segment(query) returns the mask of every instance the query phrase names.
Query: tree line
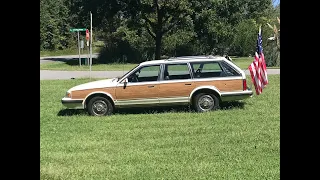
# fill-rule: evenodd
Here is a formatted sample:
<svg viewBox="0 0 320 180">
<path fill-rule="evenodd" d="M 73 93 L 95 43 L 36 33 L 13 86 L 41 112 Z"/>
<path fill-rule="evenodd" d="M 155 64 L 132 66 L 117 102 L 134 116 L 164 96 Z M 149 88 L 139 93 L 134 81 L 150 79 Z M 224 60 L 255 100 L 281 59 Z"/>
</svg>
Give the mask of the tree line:
<svg viewBox="0 0 320 180">
<path fill-rule="evenodd" d="M 280 5 L 274 7 L 271 0 L 94 0 L 40 0 L 40 50 L 59 50 L 77 47 L 77 34 L 69 32 L 69 28 L 90 28 L 90 11 L 93 15 L 93 41 L 104 41 L 104 47 L 101 52 L 100 63 L 106 63 L 123 61 L 135 63 L 143 61 L 175 56 L 213 54 L 213 55 L 250 56 L 254 55 L 259 25 L 262 27 L 263 44 L 266 61 L 268 66 L 280 66 L 280 61 L 275 59 L 279 53 L 274 42 L 266 40 L 274 33 L 266 24 L 275 24 L 280 14 Z"/>
</svg>

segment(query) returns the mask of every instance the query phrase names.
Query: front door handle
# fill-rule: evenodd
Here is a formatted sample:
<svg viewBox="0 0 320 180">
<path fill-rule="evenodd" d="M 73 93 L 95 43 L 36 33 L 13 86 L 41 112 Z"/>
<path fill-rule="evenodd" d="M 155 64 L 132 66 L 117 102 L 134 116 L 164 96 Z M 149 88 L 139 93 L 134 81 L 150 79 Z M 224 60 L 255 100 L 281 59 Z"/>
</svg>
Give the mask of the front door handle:
<svg viewBox="0 0 320 180">
<path fill-rule="evenodd" d="M 187 85 L 192 85 L 190 84 L 184 84 Z"/>
<path fill-rule="evenodd" d="M 153 88 L 155 86 L 151 85 L 153 86 L 148 86 L 148 88 Z"/>
</svg>

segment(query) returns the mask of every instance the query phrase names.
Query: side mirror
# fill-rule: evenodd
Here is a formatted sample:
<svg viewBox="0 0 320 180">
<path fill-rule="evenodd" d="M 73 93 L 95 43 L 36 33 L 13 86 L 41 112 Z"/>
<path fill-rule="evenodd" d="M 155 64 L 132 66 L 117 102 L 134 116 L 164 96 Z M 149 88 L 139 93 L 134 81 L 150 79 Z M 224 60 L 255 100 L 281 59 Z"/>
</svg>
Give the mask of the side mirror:
<svg viewBox="0 0 320 180">
<path fill-rule="evenodd" d="M 126 78 L 122 81 L 124 85 L 123 88 L 124 90 L 126 87 L 128 82 L 128 78 Z"/>
</svg>

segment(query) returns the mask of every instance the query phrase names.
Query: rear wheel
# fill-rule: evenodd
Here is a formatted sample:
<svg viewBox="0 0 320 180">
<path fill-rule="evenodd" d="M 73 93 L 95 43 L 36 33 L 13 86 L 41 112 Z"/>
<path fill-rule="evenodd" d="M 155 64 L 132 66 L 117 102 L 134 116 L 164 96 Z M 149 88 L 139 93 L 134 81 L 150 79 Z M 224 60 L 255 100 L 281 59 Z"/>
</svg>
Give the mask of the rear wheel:
<svg viewBox="0 0 320 180">
<path fill-rule="evenodd" d="M 113 112 L 113 107 L 110 101 L 107 99 L 103 97 L 97 96 L 98 97 L 94 97 L 89 101 L 87 109 L 90 115 L 95 116 L 100 116 L 111 115 Z"/>
<path fill-rule="evenodd" d="M 197 112 L 205 112 L 218 109 L 219 107 L 219 100 L 214 94 L 206 93 L 200 93 L 195 96 L 193 104 L 194 108 Z"/>
</svg>

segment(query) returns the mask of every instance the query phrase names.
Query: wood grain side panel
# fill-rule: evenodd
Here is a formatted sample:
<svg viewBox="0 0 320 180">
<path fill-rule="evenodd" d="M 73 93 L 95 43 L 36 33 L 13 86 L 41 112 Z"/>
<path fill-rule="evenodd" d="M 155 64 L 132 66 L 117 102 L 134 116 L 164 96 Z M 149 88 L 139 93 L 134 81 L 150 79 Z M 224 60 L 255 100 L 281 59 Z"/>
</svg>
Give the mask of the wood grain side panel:
<svg viewBox="0 0 320 180">
<path fill-rule="evenodd" d="M 116 99 L 119 100 L 141 99 L 156 98 L 158 97 L 159 87 L 159 85 L 157 84 L 149 84 L 147 85 L 141 85 L 127 86 L 125 89 L 121 86 L 116 88 Z"/>
<path fill-rule="evenodd" d="M 115 88 L 94 88 L 96 89 L 91 89 L 81 90 L 73 91 L 72 94 L 72 98 L 75 99 L 84 99 L 88 95 L 93 92 L 98 92 L 96 91 L 104 92 L 110 94 L 114 99 L 115 95 Z"/>
<path fill-rule="evenodd" d="M 195 83 L 193 82 L 181 82 L 177 83 L 169 83 L 161 84 L 160 87 L 159 94 L 159 98 L 170 97 L 188 97 L 192 91 L 195 87 Z M 192 84 L 190 85 L 185 85 L 187 84 Z"/>
<path fill-rule="evenodd" d="M 205 86 L 210 85 L 214 86 L 219 89 L 218 90 L 222 92 L 227 91 L 233 91 L 242 90 L 243 86 L 243 83 L 241 79 L 238 79 L 234 80 L 223 80 L 205 81 L 201 81 L 195 82 L 196 86 L 196 87 L 201 86 Z"/>
</svg>

